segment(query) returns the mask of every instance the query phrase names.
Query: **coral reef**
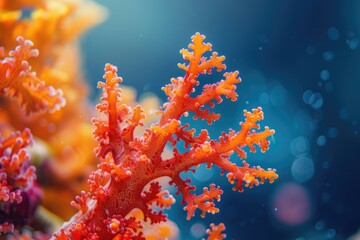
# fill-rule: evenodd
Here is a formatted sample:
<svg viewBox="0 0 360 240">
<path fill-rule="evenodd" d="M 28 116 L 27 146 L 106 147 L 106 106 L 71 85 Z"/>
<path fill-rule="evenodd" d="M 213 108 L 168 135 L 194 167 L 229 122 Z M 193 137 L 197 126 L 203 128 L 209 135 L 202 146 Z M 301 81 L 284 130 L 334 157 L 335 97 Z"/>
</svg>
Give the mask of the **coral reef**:
<svg viewBox="0 0 360 240">
<path fill-rule="evenodd" d="M 176 187 L 189 220 L 199 211 L 202 218 L 208 213 L 214 214 L 220 211 L 215 204 L 223 193 L 222 189 L 214 184 L 204 188 L 202 194 L 197 194 L 191 180 L 180 177 L 183 172 L 195 172 L 197 166 L 204 164 L 209 168 L 217 166 L 225 173 L 234 190 L 243 191 L 243 187 L 254 187 L 267 181 L 272 182 L 278 177 L 274 169 L 265 170 L 260 167 L 252 167 L 245 161 L 247 148 L 254 153 L 258 147 L 263 153 L 269 149 L 268 137 L 275 133 L 266 126 L 262 131 L 258 122 L 265 119 L 261 108 L 244 111 L 245 120 L 238 130 L 229 129 L 216 139 L 211 139 L 205 128 L 198 133 L 191 128 L 187 116 L 203 120 L 210 124 L 219 119 L 221 115 L 210 110 L 225 98 L 237 101 L 236 85 L 241 82 L 237 71 L 223 73 L 224 79 L 212 84 L 200 84 L 199 76 L 225 70 L 224 57 L 212 51 L 212 45 L 204 42 L 205 37 L 197 32 L 188 48 L 180 51 L 187 64 L 178 64 L 179 68 L 185 71 L 184 77 L 173 78 L 163 89 L 169 100 L 160 107 L 158 97 L 149 95 L 141 101 L 137 101 L 135 91 L 119 84 L 123 81 L 117 74 L 117 67 L 106 63 L 104 80 L 97 85 L 103 92 L 100 104 L 96 106 L 97 114 L 89 102 L 87 85 L 82 75 L 78 39 L 87 30 L 102 21 L 106 15 L 105 9 L 89 0 L 0 0 L 0 233 L 9 239 L 175 239 L 180 234 L 176 224 L 163 212 L 175 203 L 175 199 L 166 188 L 167 183 Z M 224 239 L 225 224 L 211 225 L 207 231 L 208 239 Z M 235 153 L 242 161 L 241 165 L 229 159 Z M 90 116 L 95 116 L 91 124 Z"/>
</svg>

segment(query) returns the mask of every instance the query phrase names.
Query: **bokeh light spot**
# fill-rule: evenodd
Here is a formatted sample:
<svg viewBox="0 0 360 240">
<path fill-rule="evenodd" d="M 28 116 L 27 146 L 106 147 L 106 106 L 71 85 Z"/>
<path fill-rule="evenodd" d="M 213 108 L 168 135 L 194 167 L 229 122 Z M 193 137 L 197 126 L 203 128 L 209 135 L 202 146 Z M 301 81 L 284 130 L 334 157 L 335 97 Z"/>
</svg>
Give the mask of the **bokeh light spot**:
<svg viewBox="0 0 360 240">
<path fill-rule="evenodd" d="M 314 175 L 315 170 L 313 161 L 310 157 L 304 156 L 296 158 L 292 165 L 291 169 L 292 175 L 296 182 L 302 183 L 307 181 L 311 179 Z"/>
<path fill-rule="evenodd" d="M 268 103 L 270 99 L 269 94 L 268 94 L 265 92 L 264 92 L 260 94 L 259 98 L 259 102 L 262 104 L 266 104 Z"/>
<path fill-rule="evenodd" d="M 320 231 L 324 230 L 325 226 L 326 226 L 325 221 L 321 220 L 322 221 L 317 221 L 315 225 L 315 229 L 319 231 Z"/>
<path fill-rule="evenodd" d="M 331 138 L 336 138 L 338 134 L 338 129 L 336 128 L 330 128 L 328 132 L 328 137 Z"/>
<path fill-rule="evenodd" d="M 310 101 L 310 99 L 313 94 L 314 93 L 310 90 L 306 90 L 303 94 L 303 100 L 305 104 L 311 104 Z"/>
<path fill-rule="evenodd" d="M 350 49 L 353 50 L 357 48 L 358 48 L 359 44 L 359 39 L 355 38 L 356 39 L 347 40 L 347 43 Z"/>
<path fill-rule="evenodd" d="M 326 232 L 326 237 L 331 239 L 335 237 L 336 236 L 336 232 L 335 229 L 328 229 Z"/>
<path fill-rule="evenodd" d="M 206 229 L 205 225 L 202 223 L 196 223 L 192 225 L 190 231 L 192 235 L 195 239 L 199 239 L 205 235 Z"/>
<path fill-rule="evenodd" d="M 271 92 L 271 98 L 270 96 L 271 101 L 274 106 L 281 106 L 285 104 L 287 99 L 287 92 L 285 88 L 281 85 L 277 85 Z"/>
<path fill-rule="evenodd" d="M 328 70 L 325 69 L 320 72 L 320 78 L 324 81 L 326 81 L 330 78 L 330 74 Z"/>
<path fill-rule="evenodd" d="M 338 40 L 340 36 L 338 29 L 334 27 L 332 27 L 328 29 L 327 34 L 327 35 L 329 39 L 335 41 L 333 40 Z"/>
<path fill-rule="evenodd" d="M 272 212 L 277 220 L 282 223 L 286 225 L 294 226 L 302 224 L 306 222 L 310 217 L 312 213 L 312 206 L 308 192 L 305 188 L 298 184 L 293 183 L 289 183 L 284 185 L 277 190 L 274 196 L 272 204 L 273 208 L 277 208 L 277 211 Z"/>
<path fill-rule="evenodd" d="M 318 109 L 322 107 L 323 103 L 323 99 L 322 95 L 318 92 L 314 92 L 310 90 L 306 90 L 303 94 L 303 99 L 304 103 L 309 105 L 314 109 Z"/>
<path fill-rule="evenodd" d="M 311 107 L 314 109 L 320 109 L 322 107 L 323 103 L 323 98 L 321 94 L 317 92 L 315 93 L 310 97 L 309 102 L 311 103 Z"/>
<path fill-rule="evenodd" d="M 323 54 L 323 58 L 325 61 L 329 61 L 328 62 L 333 60 L 335 56 L 333 52 L 331 51 L 326 51 L 328 52 L 324 52 Z"/>
<path fill-rule="evenodd" d="M 318 137 L 317 140 L 317 145 L 320 146 L 325 146 L 326 142 L 326 137 L 323 135 L 322 135 Z"/>
<path fill-rule="evenodd" d="M 304 136 L 300 136 L 295 138 L 291 141 L 290 148 L 291 152 L 295 157 L 299 155 L 299 154 L 308 153 L 310 149 L 310 147 L 308 139 Z"/>
</svg>

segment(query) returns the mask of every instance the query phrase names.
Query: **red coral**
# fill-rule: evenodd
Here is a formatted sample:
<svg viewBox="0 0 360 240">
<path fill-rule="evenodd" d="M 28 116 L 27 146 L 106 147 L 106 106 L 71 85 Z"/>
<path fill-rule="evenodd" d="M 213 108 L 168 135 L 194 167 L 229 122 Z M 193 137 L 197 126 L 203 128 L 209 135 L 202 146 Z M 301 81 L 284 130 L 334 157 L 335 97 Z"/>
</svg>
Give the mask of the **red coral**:
<svg viewBox="0 0 360 240">
<path fill-rule="evenodd" d="M 170 184 L 175 184 L 183 198 L 184 208 L 188 213 L 189 220 L 199 208 L 202 212 L 202 218 L 207 213 L 215 213 L 219 211 L 215 206 L 215 200 L 220 201 L 221 189 L 212 184 L 199 195 L 194 195 L 195 186 L 190 184 L 190 180 L 181 178 L 179 174 L 190 170 L 194 172 L 193 167 L 204 164 L 209 168 L 214 165 L 227 172 L 228 181 L 234 185 L 234 190 L 242 191 L 243 185 L 250 187 L 261 184 L 266 180 L 273 182 L 278 176 L 273 169 L 264 170 L 260 167 L 251 167 L 244 160 L 242 167 L 230 161 L 230 157 L 235 151 L 241 160 L 246 158 L 245 147 L 249 148 L 251 152 L 255 152 L 255 145 L 259 146 L 262 152 L 268 150 L 269 144 L 268 137 L 275 133 L 267 127 L 262 131 L 255 131 L 261 127 L 257 123 L 264 118 L 261 108 L 255 109 L 250 112 L 244 110 L 245 122 L 241 123 L 238 131 L 230 129 L 228 133 L 223 133 L 218 140 L 210 139 L 207 130 L 202 130 L 198 136 L 194 129 L 189 129 L 189 124 L 182 124 L 180 118 L 192 113 L 195 119 L 200 118 L 206 120 L 209 124 L 220 118 L 220 114 L 209 111 L 216 103 L 221 103 L 224 97 L 237 101 L 236 84 L 240 82 L 237 71 L 224 73 L 224 79 L 216 83 L 204 85 L 201 94 L 195 95 L 196 88 L 199 84 L 198 78 L 199 74 L 210 74 L 213 69 L 221 71 L 226 68 L 223 62 L 225 57 L 213 52 L 208 59 L 204 54 L 211 51 L 211 44 L 203 42 L 205 37 L 197 32 L 192 38 L 192 42 L 189 46 L 190 51 L 185 49 L 180 51 L 189 64 L 179 64 L 180 68 L 185 70 L 185 76 L 172 79 L 170 84 L 162 88 L 168 97 L 168 102 L 164 104 L 159 121 L 146 130 L 141 137 L 134 136 L 134 128 L 142 125 L 142 121 L 145 117 L 142 108 L 138 106 L 132 108 L 122 101 L 119 85 L 122 80 L 117 74 L 117 68 L 109 64 L 105 66 L 104 82 L 99 82 L 98 87 L 103 89 L 104 94 L 97 109 L 106 116 L 92 120 L 95 126 L 94 136 L 98 143 L 95 153 L 100 161 L 98 169 L 89 176 L 90 191 L 77 197 L 74 204 L 80 211 L 53 236 L 59 239 L 63 236 L 71 237 L 76 226 L 84 226 L 87 234 L 95 234 L 101 239 L 137 239 L 141 233 L 141 227 L 138 223 L 130 227 L 132 217 L 130 213 L 133 209 L 141 209 L 145 221 L 150 219 L 151 224 L 168 221 L 162 211 L 153 210 L 153 205 L 169 208 L 175 201 L 167 192 L 161 192 L 161 187 L 155 179 L 166 176 L 171 178 Z M 173 147 L 173 156 L 167 159 L 163 158 L 164 149 L 169 142 Z M 185 143 L 186 150 L 181 154 L 175 146 L 181 141 Z M 217 231 L 213 226 L 213 232 L 218 232 L 219 240 L 225 237 L 220 233 L 224 228 L 220 224 Z M 149 183 L 149 190 L 144 190 Z"/>
<path fill-rule="evenodd" d="M 115 234 L 118 238 L 126 236 L 130 239 L 144 239 L 140 237 L 142 234 L 137 232 L 139 231 L 137 230 L 142 229 L 142 226 L 140 222 L 135 219 L 135 217 L 130 217 L 126 219 L 124 218 L 120 215 L 115 215 L 111 218 L 107 218 L 104 222 L 106 223 L 108 230 L 112 233 L 110 234 Z"/>
<path fill-rule="evenodd" d="M 208 212 L 214 214 L 220 211 L 219 210 L 219 209 L 215 207 L 214 200 L 220 201 L 220 195 L 224 192 L 219 188 L 221 187 L 215 187 L 215 184 L 211 184 L 209 189 L 205 187 L 204 189 L 204 193 L 200 195 L 196 196 L 189 193 L 185 190 L 183 191 L 184 197 L 184 199 L 187 199 L 187 205 L 188 206 L 184 207 L 184 210 L 188 211 L 187 218 L 188 219 L 195 215 L 195 211 L 198 207 L 202 212 L 201 217 L 205 217 L 207 211 Z"/>
<path fill-rule="evenodd" d="M 36 77 L 36 73 L 31 71 L 31 67 L 27 60 L 33 57 L 37 57 L 39 53 L 37 49 L 33 49 L 33 44 L 30 40 L 26 40 L 20 36 L 16 39 L 19 45 L 13 50 L 9 52 L 9 56 L 4 58 L 4 49 L 0 47 L 0 94 L 7 96 L 16 98 L 27 114 L 32 112 L 47 111 L 56 111 L 66 104 L 61 89 L 55 89 L 51 86 L 46 86 L 45 83 Z"/>
</svg>

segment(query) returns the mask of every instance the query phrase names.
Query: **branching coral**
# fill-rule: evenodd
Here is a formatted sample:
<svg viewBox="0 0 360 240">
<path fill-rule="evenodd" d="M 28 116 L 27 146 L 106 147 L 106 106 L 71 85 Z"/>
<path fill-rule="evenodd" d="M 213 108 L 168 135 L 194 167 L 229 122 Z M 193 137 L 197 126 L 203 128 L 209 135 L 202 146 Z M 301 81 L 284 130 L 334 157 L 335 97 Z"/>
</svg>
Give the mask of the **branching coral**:
<svg viewBox="0 0 360 240">
<path fill-rule="evenodd" d="M 160 120 L 144 131 L 143 136 L 135 136 L 134 131 L 137 127 L 142 126 L 145 116 L 143 109 L 139 106 L 131 107 L 124 103 L 119 85 L 123 81 L 117 74 L 117 68 L 109 64 L 105 66 L 104 82 L 99 82 L 98 87 L 103 89 L 103 96 L 97 110 L 105 116 L 93 120 L 95 127 L 94 136 L 99 145 L 95 150 L 99 162 L 98 169 L 89 176 L 90 190 L 82 192 L 71 204 L 80 211 L 55 234 L 53 239 L 144 239 L 143 226 L 133 215 L 132 210 L 137 209 L 143 213 L 144 219 L 154 225 L 167 221 L 167 217 L 162 210 L 155 210 L 154 205 L 161 209 L 170 207 L 176 200 L 166 191 L 162 191 L 157 179 L 165 176 L 171 178 L 170 184 L 175 185 L 182 196 L 188 220 L 193 216 L 198 208 L 203 218 L 206 213 L 215 213 L 219 211 L 215 205 L 223 191 L 213 183 L 199 195 L 194 194 L 195 186 L 191 185 L 189 179 L 182 179 L 179 175 L 201 164 L 206 164 L 209 169 L 214 165 L 226 172 L 229 182 L 234 185 L 234 190 L 243 191 L 243 186 L 252 187 L 264 183 L 267 179 L 271 184 L 278 176 L 273 169 L 264 170 L 260 167 L 252 167 L 244 160 L 240 166 L 230 161 L 231 154 L 236 153 L 241 160 L 246 158 L 245 147 L 254 153 L 257 145 L 263 153 L 269 149 L 268 137 L 275 133 L 267 127 L 261 132 L 258 122 L 264 118 L 261 108 L 244 112 L 245 122 L 241 123 L 238 131 L 230 129 L 227 133 L 223 133 L 218 140 L 210 138 L 207 130 L 202 130 L 197 136 L 194 129 L 179 120 L 192 112 L 195 119 L 199 118 L 205 120 L 210 124 L 220 118 L 220 114 L 209 111 L 216 103 L 221 103 L 224 97 L 237 101 L 236 86 L 240 81 L 237 72 L 225 72 L 223 80 L 213 84 L 204 85 L 202 92 L 196 95 L 196 88 L 199 84 L 198 77 L 202 74 L 211 74 L 211 70 L 223 71 L 226 67 L 223 63 L 225 57 L 213 52 L 209 58 L 204 55 L 212 50 L 211 44 L 204 42 L 205 37 L 196 32 L 189 47 L 180 51 L 188 64 L 178 64 L 185 72 L 185 76 L 171 79 L 171 83 L 163 88 L 169 100 L 159 112 Z M 224 228 L 220 224 L 219 227 L 212 226 L 212 232 L 220 239 L 226 237 L 220 233 Z M 167 144 L 172 144 L 172 156 L 168 158 L 162 157 Z M 180 142 L 184 143 L 186 149 L 181 153 L 177 147 Z"/>
<path fill-rule="evenodd" d="M 26 129 L 22 132 L 16 132 L 7 138 L 3 139 L 0 139 L 0 233 L 8 233 L 13 231 L 15 226 L 21 226 L 27 224 L 31 218 L 40 200 L 40 191 L 35 182 L 36 177 L 35 172 L 35 167 L 30 165 L 30 156 L 26 148 L 28 146 L 32 144 L 33 139 L 30 130 Z"/>
<path fill-rule="evenodd" d="M 83 188 L 87 181 L 80 181 L 88 176 L 89 172 L 97 166 L 93 152 L 95 145 L 91 134 L 92 128 L 90 117 L 92 113 L 92 106 L 88 101 L 88 86 L 82 75 L 81 58 L 78 41 L 80 36 L 91 27 L 103 21 L 106 15 L 106 10 L 92 0 L 0 0 L 0 45 L 2 49 L 0 56 L 2 67 L 0 86 L 0 125 L 4 123 L 6 131 L 29 128 L 36 139 L 35 151 L 40 150 L 34 158 L 39 165 L 39 179 L 44 195 L 42 203 L 45 207 L 60 216 L 67 219 L 74 214 L 74 209 L 69 206 L 70 200 Z M 28 115 L 10 95 L 15 95 L 27 111 Z M 15 56 L 4 56 L 9 52 L 14 55 L 17 50 L 22 51 L 15 62 Z M 73 135 L 73 129 L 78 129 L 77 134 Z M 33 42 L 38 51 L 31 48 Z M 60 111 L 53 111 L 61 105 Z M 31 57 L 27 59 L 20 59 L 19 57 Z M 64 208 L 58 209 L 59 203 Z M 66 98 L 66 106 L 62 105 Z"/>
<path fill-rule="evenodd" d="M 213 224 L 210 225 L 211 229 L 209 229 L 205 232 L 210 236 L 208 236 L 208 240 L 218 240 L 226 238 L 226 234 L 221 233 L 225 230 L 225 225 L 222 223 L 221 223 L 218 225 Z"/>
<path fill-rule="evenodd" d="M 66 104 L 61 90 L 55 89 L 51 86 L 45 86 L 45 83 L 36 77 L 36 73 L 31 71 L 31 67 L 27 61 L 29 58 L 38 56 L 38 50 L 32 48 L 33 44 L 32 42 L 21 37 L 16 38 L 19 45 L 15 50 L 9 52 L 9 57 L 4 57 L 3 48 L 0 48 L 0 56 L 2 59 L 0 63 L 0 94 L 3 95 L 17 98 L 26 113 L 28 114 L 32 112 L 45 111 L 54 111 L 58 110 Z"/>
</svg>

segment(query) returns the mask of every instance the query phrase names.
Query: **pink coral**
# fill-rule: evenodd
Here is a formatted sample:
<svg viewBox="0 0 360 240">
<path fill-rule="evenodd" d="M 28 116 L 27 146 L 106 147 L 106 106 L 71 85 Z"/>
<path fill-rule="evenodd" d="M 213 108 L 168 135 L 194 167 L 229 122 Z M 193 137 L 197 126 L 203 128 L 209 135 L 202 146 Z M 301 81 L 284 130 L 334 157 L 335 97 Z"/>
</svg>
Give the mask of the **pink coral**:
<svg viewBox="0 0 360 240">
<path fill-rule="evenodd" d="M 250 112 L 244 110 L 245 122 L 240 124 L 240 131 L 230 129 L 228 133 L 223 133 L 218 140 L 210 139 L 207 130 L 202 130 L 197 136 L 194 129 L 189 129 L 189 124 L 183 124 L 179 119 L 192 111 L 195 119 L 200 118 L 205 120 L 210 124 L 221 116 L 209 110 L 216 102 L 221 103 L 224 97 L 237 101 L 236 84 L 240 82 L 237 71 L 224 73 L 224 79 L 216 83 L 205 85 L 201 93 L 195 96 L 196 86 L 200 85 L 197 77 L 201 74 L 210 74 L 213 69 L 221 71 L 227 67 L 223 64 L 225 57 L 213 52 L 209 59 L 203 55 L 212 50 L 211 44 L 203 42 L 204 36 L 196 32 L 188 49 L 181 50 L 183 57 L 189 64 L 179 64 L 180 68 L 185 70 L 185 76 L 172 79 L 170 84 L 163 88 L 168 97 L 168 101 L 159 112 L 161 116 L 158 122 L 146 129 L 141 137 L 134 136 L 134 129 L 141 125 L 145 116 L 140 105 L 132 108 L 122 101 L 119 85 L 123 80 L 117 75 L 117 68 L 109 64 L 105 66 L 104 82 L 99 82 L 98 87 L 103 89 L 104 93 L 97 108 L 105 117 L 92 120 L 95 126 L 94 136 L 98 144 L 95 152 L 100 162 L 97 170 L 89 176 L 90 191 L 81 193 L 72 204 L 80 211 L 55 234 L 53 238 L 62 239 L 68 238 L 77 239 L 89 238 L 94 239 L 142 239 L 142 225 L 129 213 L 134 209 L 142 210 L 145 221 L 149 220 L 154 225 L 168 220 L 162 210 L 156 211 L 152 207 L 156 205 L 161 208 L 170 207 L 175 201 L 167 191 L 162 191 L 157 179 L 165 176 L 171 178 L 170 184 L 176 185 L 178 189 L 177 194 L 182 194 L 189 220 L 199 208 L 203 218 L 206 213 L 215 213 L 220 210 L 215 206 L 215 201 L 220 201 L 220 195 L 224 192 L 213 183 L 199 195 L 194 195 L 195 186 L 191 185 L 189 179 L 181 179 L 180 173 L 188 171 L 201 164 L 207 164 L 208 168 L 214 165 L 227 172 L 227 177 L 230 183 L 235 184 L 234 190 L 243 191 L 243 186 L 252 187 L 263 183 L 267 180 L 272 183 L 278 176 L 273 169 L 264 170 L 260 167 L 251 167 L 243 159 L 243 165 L 239 166 L 229 160 L 234 151 L 242 159 L 246 158 L 245 147 L 249 147 L 251 152 L 255 152 L 257 144 L 263 153 L 269 148 L 268 137 L 275 133 L 267 127 L 262 131 L 255 131 L 261 127 L 256 123 L 264 118 L 261 108 L 254 109 Z M 167 159 L 161 157 L 168 142 L 173 146 L 173 156 Z M 175 147 L 179 142 L 184 142 L 186 149 L 183 153 Z M 150 183 L 149 191 L 143 189 Z"/>
<path fill-rule="evenodd" d="M 0 234 L 14 231 L 14 225 L 24 225 L 30 220 L 40 200 L 40 193 L 35 181 L 36 177 L 35 172 L 35 167 L 30 165 L 30 156 L 26 148 L 28 146 L 32 144 L 32 136 L 29 130 L 27 128 L 22 132 L 16 132 L 7 138 L 0 140 Z"/>
</svg>

